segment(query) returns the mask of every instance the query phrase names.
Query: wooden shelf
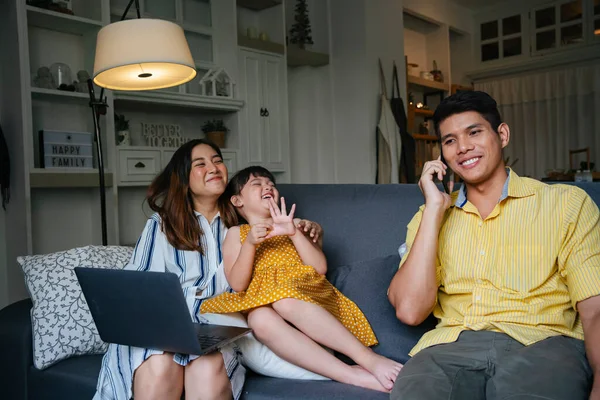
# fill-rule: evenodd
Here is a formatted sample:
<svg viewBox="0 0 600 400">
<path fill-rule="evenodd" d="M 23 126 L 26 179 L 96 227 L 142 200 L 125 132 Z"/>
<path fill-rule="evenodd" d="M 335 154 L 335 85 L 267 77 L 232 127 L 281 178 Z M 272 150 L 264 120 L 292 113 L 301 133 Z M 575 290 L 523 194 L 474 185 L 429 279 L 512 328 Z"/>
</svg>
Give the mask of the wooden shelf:
<svg viewBox="0 0 600 400">
<path fill-rule="evenodd" d="M 417 108 L 414 106 L 409 106 L 411 111 L 416 115 L 427 117 L 433 117 L 434 111 L 434 110 L 429 109 Z"/>
<path fill-rule="evenodd" d="M 471 86 L 467 86 L 456 84 L 452 84 L 451 87 L 451 94 L 454 94 L 459 91 L 473 91 L 474 89 L 475 88 Z"/>
<path fill-rule="evenodd" d="M 115 102 L 126 102 L 141 103 L 161 105 L 168 105 L 172 106 L 213 110 L 222 111 L 238 111 L 245 105 L 243 100 L 232 99 L 221 97 L 206 96 L 176 93 L 166 92 L 123 92 L 115 91 L 114 96 Z"/>
<path fill-rule="evenodd" d="M 285 45 L 273 42 L 256 39 L 249 38 L 242 35 L 238 35 L 238 46 L 245 47 L 257 50 L 262 51 L 284 55 L 285 51 Z"/>
<path fill-rule="evenodd" d="M 66 91 L 51 89 L 32 87 L 31 92 L 33 98 L 44 99 L 54 99 L 58 98 L 69 99 L 79 101 L 84 101 L 89 100 L 89 94 L 87 93 Z"/>
<path fill-rule="evenodd" d="M 282 0 L 237 0 L 236 2 L 238 6 L 252 10 L 256 11 L 260 11 L 269 8 L 280 5 L 282 4 Z"/>
<path fill-rule="evenodd" d="M 99 178 L 97 169 L 81 170 L 83 169 L 47 169 L 37 168 L 30 171 L 30 184 L 31 188 L 78 188 L 99 187 Z M 105 183 L 106 187 L 111 187 L 113 182 L 113 174 L 110 172 L 105 172 Z"/>
<path fill-rule="evenodd" d="M 417 140 L 419 140 L 435 142 L 439 141 L 439 139 L 438 137 L 434 135 L 416 134 L 412 134 L 413 138 Z"/>
<path fill-rule="evenodd" d="M 27 5 L 26 7 L 27 13 L 28 24 L 42 28 L 68 33 L 80 34 L 80 35 L 99 30 L 104 25 L 101 21 L 84 18 Z"/>
<path fill-rule="evenodd" d="M 324 53 L 320 53 L 301 49 L 295 46 L 288 46 L 287 51 L 287 62 L 288 66 L 292 67 L 303 66 L 310 66 L 317 67 L 327 65 L 329 64 L 329 55 Z"/>
<path fill-rule="evenodd" d="M 408 75 L 407 79 L 409 85 L 416 86 L 427 91 L 449 91 L 449 85 L 446 83 L 438 82 L 426 79 L 421 78 L 416 76 Z"/>
</svg>

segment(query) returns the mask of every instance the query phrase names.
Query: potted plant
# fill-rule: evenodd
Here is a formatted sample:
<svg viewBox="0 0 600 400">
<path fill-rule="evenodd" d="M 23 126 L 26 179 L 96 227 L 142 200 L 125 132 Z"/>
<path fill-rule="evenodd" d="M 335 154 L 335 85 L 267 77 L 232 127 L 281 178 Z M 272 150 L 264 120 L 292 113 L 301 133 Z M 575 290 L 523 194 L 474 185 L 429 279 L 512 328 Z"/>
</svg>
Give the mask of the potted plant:
<svg viewBox="0 0 600 400">
<path fill-rule="evenodd" d="M 209 120 L 204 123 L 201 130 L 205 133 L 207 139 L 211 141 L 221 148 L 225 148 L 225 135 L 229 130 L 224 124 L 223 120 L 218 120 Z"/>
<path fill-rule="evenodd" d="M 114 118 L 116 137 L 116 141 L 117 145 L 130 145 L 129 124 L 129 120 L 126 120 L 124 115 L 120 115 L 115 112 Z"/>
</svg>

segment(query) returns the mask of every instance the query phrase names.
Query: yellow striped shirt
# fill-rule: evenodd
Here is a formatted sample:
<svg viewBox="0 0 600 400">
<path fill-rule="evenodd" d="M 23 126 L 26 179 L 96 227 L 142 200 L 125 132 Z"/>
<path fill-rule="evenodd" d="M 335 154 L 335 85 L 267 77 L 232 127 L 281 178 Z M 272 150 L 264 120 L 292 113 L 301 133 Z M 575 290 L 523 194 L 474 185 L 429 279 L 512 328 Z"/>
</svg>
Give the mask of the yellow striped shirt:
<svg viewBox="0 0 600 400">
<path fill-rule="evenodd" d="M 575 309 L 577 302 L 600 294 L 600 214 L 597 206 L 584 190 L 571 185 L 548 185 L 536 180 L 520 177 L 510 169 L 503 196 L 488 217 L 482 220 L 476 207 L 466 199 L 464 190 L 452 193 L 454 204 L 445 214 L 440 231 L 437 257 L 438 297 L 433 313 L 439 322 L 435 329 L 426 333 L 410 353 L 411 357 L 425 347 L 455 341 L 463 330 L 483 330 L 503 332 L 526 346 L 554 335 L 563 335 L 583 339 L 583 331 L 581 321 Z M 400 264 L 400 268 L 406 260 L 419 226 L 424 206 L 422 206 L 409 224 L 407 234 L 407 252 Z"/>
</svg>

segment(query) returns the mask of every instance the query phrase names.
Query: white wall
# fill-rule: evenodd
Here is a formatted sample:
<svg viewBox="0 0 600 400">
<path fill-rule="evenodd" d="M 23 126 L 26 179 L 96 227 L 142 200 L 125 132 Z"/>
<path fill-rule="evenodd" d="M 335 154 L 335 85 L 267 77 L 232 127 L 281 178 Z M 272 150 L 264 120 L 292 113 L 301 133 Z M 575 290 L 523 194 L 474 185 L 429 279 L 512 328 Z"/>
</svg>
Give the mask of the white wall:
<svg viewBox="0 0 600 400">
<path fill-rule="evenodd" d="M 17 256 L 28 254 L 27 221 L 27 215 L 25 211 L 28 207 L 29 195 L 25 188 L 25 183 L 29 178 L 25 173 L 24 148 L 22 131 L 25 122 L 22 117 L 22 108 L 29 99 L 24 97 L 21 93 L 21 79 L 29 79 L 29 71 L 20 71 L 19 67 L 24 61 L 14 62 L 19 56 L 18 47 L 20 42 L 24 40 L 26 32 L 19 32 L 19 40 L 1 41 L 0 46 L 0 62 L 3 66 L 0 77 L 2 88 L 0 92 L 0 102 L 2 106 L 0 117 L 10 154 L 11 160 L 11 199 L 4 217 L 4 223 L 5 229 L 2 253 L 5 257 L 0 257 L 0 270 L 5 266 L 4 271 L 7 299 L 8 304 L 27 297 L 22 272 L 16 260 Z M 13 37 L 17 29 L 17 19 L 25 17 L 17 14 L 15 1 L 1 0 L 2 14 L 0 18 L 0 37 L 6 38 Z"/>
<path fill-rule="evenodd" d="M 305 67 L 288 68 L 288 90 L 291 182 L 296 183 L 334 183 L 336 163 L 333 154 L 335 147 L 333 125 L 334 118 L 333 114 L 331 66 Z M 308 0 L 309 17 L 311 24 L 311 33 L 314 44 L 307 47 L 312 51 L 330 53 L 329 26 L 329 0 Z M 296 0 L 286 0 L 286 31 L 288 35 L 294 21 Z"/>
<path fill-rule="evenodd" d="M 469 33 L 473 32 L 474 26 L 472 17 L 473 13 L 470 9 L 461 6 L 446 0 L 401 0 L 404 8 L 420 15 L 443 23 L 458 29 Z"/>
<path fill-rule="evenodd" d="M 331 153 L 335 156 L 336 174 L 336 183 L 374 183 L 376 172 L 376 126 L 379 118 L 380 106 L 380 92 L 378 58 L 381 58 L 387 82 L 386 87 L 391 90 L 392 61 L 396 61 L 401 83 L 400 92 L 404 98 L 406 90 L 404 79 L 405 74 L 403 40 L 402 3 L 398 1 L 380 0 L 331 0 L 330 20 L 331 44 L 331 64 L 333 113 L 334 117 L 334 147 Z"/>
<path fill-rule="evenodd" d="M 428 67 L 426 54 L 427 42 L 425 34 L 409 29 L 405 25 L 404 32 L 403 31 L 404 37 L 405 53 L 410 63 L 418 64 L 415 75 L 418 75 L 418 71 L 419 71 Z"/>
<path fill-rule="evenodd" d="M 336 160 L 334 155 L 335 147 L 333 124 L 333 108 L 331 86 L 331 75 L 329 67 L 312 68 L 308 67 L 290 68 L 288 72 L 288 93 L 290 136 L 290 153 L 291 183 L 336 183 Z"/>
<path fill-rule="evenodd" d="M 331 34 L 330 55 L 332 82 L 332 95 L 334 120 L 333 131 L 333 147 L 330 152 L 334 158 L 336 167 L 335 172 L 336 183 L 373 182 L 375 177 L 374 139 L 375 126 L 369 126 L 368 108 L 377 107 L 371 95 L 373 88 L 368 88 L 366 51 L 367 43 L 366 31 L 367 27 L 365 0 L 330 0 L 330 30 Z"/>
</svg>

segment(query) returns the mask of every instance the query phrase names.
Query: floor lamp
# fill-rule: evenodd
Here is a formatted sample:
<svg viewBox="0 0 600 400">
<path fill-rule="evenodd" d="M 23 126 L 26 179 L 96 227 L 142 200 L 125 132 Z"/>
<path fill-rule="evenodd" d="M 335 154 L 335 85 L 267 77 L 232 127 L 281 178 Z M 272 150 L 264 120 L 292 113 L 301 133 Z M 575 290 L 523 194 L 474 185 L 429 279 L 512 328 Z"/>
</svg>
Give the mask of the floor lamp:
<svg viewBox="0 0 600 400">
<path fill-rule="evenodd" d="M 105 26 L 98 32 L 94 64 L 93 79 L 88 80 L 88 87 L 94 122 L 94 135 L 98 164 L 101 207 L 102 231 L 102 244 L 107 246 L 107 226 L 104 165 L 99 116 L 106 113 L 107 104 L 103 89 L 127 91 L 154 90 L 181 85 L 193 79 L 196 75 L 195 64 L 182 28 L 174 23 L 162 20 L 141 18 L 138 0 L 130 0 L 120 21 Z M 137 19 L 125 20 L 129 9 L 135 3 Z M 102 88 L 99 99 L 95 96 L 93 83 Z"/>
</svg>

